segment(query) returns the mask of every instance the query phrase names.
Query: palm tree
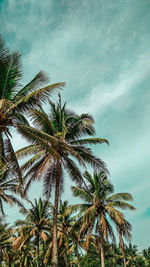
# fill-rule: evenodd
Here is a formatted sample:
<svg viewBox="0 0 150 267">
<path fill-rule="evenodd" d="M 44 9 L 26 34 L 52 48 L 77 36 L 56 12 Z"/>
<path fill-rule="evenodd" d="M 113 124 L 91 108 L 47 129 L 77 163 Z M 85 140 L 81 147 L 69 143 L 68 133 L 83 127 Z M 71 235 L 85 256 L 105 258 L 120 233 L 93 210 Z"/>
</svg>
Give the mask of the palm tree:
<svg viewBox="0 0 150 267">
<path fill-rule="evenodd" d="M 5 215 L 3 206 L 3 202 L 7 203 L 11 205 L 16 204 L 20 207 L 22 208 L 23 206 L 19 199 L 15 196 L 14 195 L 14 194 L 18 194 L 22 196 L 23 190 L 22 186 L 18 183 L 18 179 L 15 177 L 14 179 L 12 172 L 8 167 L 9 166 L 5 164 L 1 170 L 0 168 L 0 213 L 1 211 L 2 215 Z M 6 174 L 7 172 L 7 176 Z"/>
<path fill-rule="evenodd" d="M 48 201 L 44 201 L 40 198 L 38 202 L 37 202 L 36 198 L 33 204 L 30 200 L 31 207 L 29 210 L 25 208 L 21 210 L 22 213 L 27 215 L 25 220 L 20 220 L 16 221 L 15 225 L 17 226 L 20 233 L 20 236 L 16 238 L 16 239 L 13 245 L 15 249 L 21 249 L 23 245 L 24 245 L 32 238 L 36 238 L 34 239 L 37 249 L 37 267 L 41 266 L 40 265 L 39 253 L 40 239 L 44 241 L 46 241 L 48 237 L 48 233 L 50 229 L 48 221 L 49 220 L 50 212 L 50 204 Z"/>
<path fill-rule="evenodd" d="M 92 125 L 94 122 L 93 117 L 87 114 L 78 115 L 66 109 L 66 103 L 62 107 L 60 95 L 57 107 L 54 103 L 50 102 L 50 106 L 51 108 L 49 117 L 42 109 L 36 110 L 32 110 L 32 116 L 31 116 L 33 124 L 36 128 L 30 127 L 26 125 L 19 126 L 19 131 L 26 140 L 32 144 L 18 151 L 16 154 L 18 158 L 22 158 L 24 156 L 33 155 L 33 157 L 26 162 L 22 167 L 22 171 L 27 171 L 25 178 L 29 178 L 26 188 L 26 191 L 33 180 L 43 177 L 44 179 L 44 194 L 49 198 L 53 189 L 55 189 L 54 211 L 53 220 L 53 252 L 54 266 L 57 266 L 57 218 L 59 198 L 63 189 L 64 180 L 63 175 L 63 167 L 69 174 L 70 178 L 74 181 L 82 182 L 82 176 L 77 164 L 73 159 L 74 158 L 81 166 L 85 167 L 86 162 L 93 167 L 106 170 L 105 165 L 102 161 L 94 156 L 91 150 L 87 145 L 108 142 L 107 140 L 98 138 L 86 138 L 85 135 L 93 136 L 95 132 Z"/>
<path fill-rule="evenodd" d="M 138 254 L 138 249 L 137 245 L 132 245 L 130 242 L 129 246 L 125 246 L 125 253 L 127 256 L 126 255 L 127 261 L 127 266 L 134 266 L 135 263 L 136 265 L 136 261 Z"/>
<path fill-rule="evenodd" d="M 12 266 L 15 267 L 29 267 L 27 266 L 35 267 L 37 266 L 36 261 L 34 245 L 32 242 L 28 242 L 27 244 L 22 246 L 20 249 L 20 250 L 15 251 L 17 250 L 13 249 L 12 252 L 12 259 L 10 267 Z"/>
<path fill-rule="evenodd" d="M 72 214 L 70 211 L 69 206 L 70 208 L 68 201 L 64 201 L 63 203 L 60 199 L 60 202 L 58 216 L 58 244 L 59 252 L 62 248 L 62 256 L 63 256 L 65 261 L 65 265 L 66 267 L 68 266 L 68 262 L 67 253 L 69 249 L 70 233 L 71 230 L 74 222 L 75 222 L 75 216 L 72 216 Z M 60 251 L 59 254 L 60 256 Z"/>
<path fill-rule="evenodd" d="M 66 267 L 69 266 L 71 257 L 72 257 L 72 248 L 70 251 L 70 243 L 72 247 L 72 237 L 71 239 L 72 226 L 73 226 L 76 219 L 76 216 L 72 215 L 72 213 L 70 210 L 70 206 L 68 202 L 69 201 L 64 201 L 60 200 L 59 206 L 58 217 L 57 225 L 58 237 L 58 256 L 59 254 L 58 261 L 58 265 L 64 266 L 65 265 Z M 53 243 L 52 240 L 49 240 L 47 247 L 45 256 L 44 263 L 48 263 L 49 259 L 50 261 L 50 256 L 52 248 Z M 51 218 L 50 221 L 49 220 L 51 227 L 53 224 L 53 218 Z"/>
<path fill-rule="evenodd" d="M 0 220 L 0 267 L 3 266 L 3 264 L 2 266 L 4 260 L 7 259 L 8 262 L 9 260 L 9 251 L 11 247 L 11 243 L 10 238 L 11 240 L 12 229 L 10 228 L 8 228 L 8 224 L 4 223 L 1 217 Z"/>
<path fill-rule="evenodd" d="M 103 241 L 105 238 L 107 242 L 109 235 L 114 241 L 115 239 L 113 231 L 111 224 L 111 221 L 115 223 L 115 225 L 120 225 L 124 224 L 124 218 L 123 213 L 117 209 L 129 209 L 134 210 L 135 208 L 125 201 L 132 201 L 132 196 L 128 193 L 119 193 L 111 195 L 114 191 L 112 183 L 108 181 L 106 174 L 102 171 L 100 172 L 94 171 L 93 177 L 86 171 L 84 174 L 85 181 L 88 182 L 81 185 L 79 183 L 77 187 L 72 187 L 73 194 L 75 197 L 79 197 L 86 203 L 73 205 L 71 209 L 75 211 L 79 209 L 81 217 L 80 220 L 82 224 L 81 232 L 88 232 L 85 244 L 85 247 L 88 248 L 89 239 L 91 234 L 94 229 L 96 229 L 96 231 L 99 235 L 101 254 L 101 266 L 103 267 L 105 266 L 104 261 L 104 252 Z"/>
<path fill-rule="evenodd" d="M 148 248 L 143 250 L 142 253 L 142 254 L 148 263 L 150 264 L 150 247 L 148 247 Z"/>
<path fill-rule="evenodd" d="M 1 36 L 0 37 L 0 169 L 2 164 L 9 162 L 9 164 L 16 176 L 21 180 L 21 173 L 19 167 L 10 138 L 11 136 L 10 128 L 17 127 L 18 123 L 28 123 L 26 119 L 23 114 L 24 112 L 28 111 L 30 107 L 36 106 L 44 102 L 55 89 L 62 87 L 65 83 L 57 83 L 38 89 L 42 86 L 46 84 L 49 80 L 48 76 L 41 70 L 26 86 L 21 87 L 22 71 L 21 55 L 17 52 L 10 52 Z"/>
<path fill-rule="evenodd" d="M 124 248 L 123 235 L 128 241 L 131 240 L 132 236 L 131 233 L 132 227 L 130 223 L 128 221 L 124 220 L 124 223 L 120 225 L 117 225 L 117 230 L 119 237 L 120 246 L 123 260 L 124 267 L 128 266 L 126 265 L 125 254 Z"/>
<path fill-rule="evenodd" d="M 72 253 L 75 257 L 77 262 L 77 266 L 80 267 L 80 255 L 82 252 L 84 248 L 84 240 L 81 236 L 80 234 L 80 230 L 79 227 L 73 226 L 71 231 L 70 232 L 70 247 L 68 253 Z"/>
</svg>

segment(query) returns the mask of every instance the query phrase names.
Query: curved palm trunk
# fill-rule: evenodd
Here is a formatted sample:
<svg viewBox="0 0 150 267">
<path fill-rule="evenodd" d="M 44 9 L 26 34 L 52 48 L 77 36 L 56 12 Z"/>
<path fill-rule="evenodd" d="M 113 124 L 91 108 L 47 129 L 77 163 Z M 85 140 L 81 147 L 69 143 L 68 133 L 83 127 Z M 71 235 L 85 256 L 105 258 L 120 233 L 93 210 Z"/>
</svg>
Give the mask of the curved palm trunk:
<svg viewBox="0 0 150 267">
<path fill-rule="evenodd" d="M 101 259 L 101 267 L 105 267 L 104 258 L 104 253 L 103 240 L 102 234 L 100 234 L 100 245 Z"/>
<path fill-rule="evenodd" d="M 119 238 L 120 242 L 121 252 L 122 254 L 124 267 L 126 267 L 126 265 L 127 267 L 125 258 L 124 245 L 122 235 L 120 231 L 119 232 Z"/>
<path fill-rule="evenodd" d="M 60 181 L 61 169 L 60 162 L 57 162 L 57 169 L 58 175 L 56 175 L 56 179 L 55 196 L 54 208 L 53 221 L 53 267 L 58 267 L 58 253 L 57 236 L 57 221 L 58 207 L 59 195 Z"/>
</svg>

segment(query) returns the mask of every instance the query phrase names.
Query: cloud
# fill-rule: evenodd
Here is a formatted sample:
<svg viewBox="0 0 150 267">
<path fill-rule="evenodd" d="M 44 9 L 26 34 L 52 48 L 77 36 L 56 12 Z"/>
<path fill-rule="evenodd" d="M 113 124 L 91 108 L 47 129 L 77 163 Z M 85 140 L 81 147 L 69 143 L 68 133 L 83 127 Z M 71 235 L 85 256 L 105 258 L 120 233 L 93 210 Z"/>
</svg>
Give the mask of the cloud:
<svg viewBox="0 0 150 267">
<path fill-rule="evenodd" d="M 120 73 L 116 74 L 116 78 L 114 82 L 110 84 L 106 82 L 104 83 L 99 84 L 90 90 L 90 92 L 86 95 L 84 99 L 83 99 L 77 103 L 76 102 L 76 101 L 71 103 L 79 113 L 86 112 L 88 112 L 94 114 L 101 112 L 101 113 L 108 107 L 112 104 L 112 102 L 117 100 L 125 94 L 128 94 L 129 91 L 134 90 L 136 86 L 137 86 L 149 75 L 150 69 L 150 62 L 149 60 L 150 54 L 142 54 L 144 55 L 139 55 L 139 56 L 135 62 L 127 65 Z"/>
<path fill-rule="evenodd" d="M 49 74 L 53 81 L 63 80 L 67 82 L 67 87 L 64 93 L 65 97 L 72 100 L 76 98 L 77 102 L 83 96 L 89 94 L 89 90 L 93 92 L 90 96 L 91 98 L 103 88 L 107 89 L 103 96 L 104 102 L 107 97 L 112 99 L 116 96 L 111 93 L 106 91 L 110 88 L 109 82 L 105 84 L 106 80 L 109 80 L 113 74 L 115 78 L 110 80 L 114 87 L 122 80 L 119 74 L 125 61 L 129 61 L 121 56 L 125 51 L 126 47 L 122 44 L 125 40 L 124 32 L 127 28 L 127 26 L 132 19 L 132 9 L 129 13 L 128 5 L 129 1 L 126 1 L 126 5 L 122 5 L 121 2 L 113 4 L 109 2 L 100 1 L 93 4 L 89 1 L 63 1 L 58 4 L 56 2 L 47 0 L 37 4 L 33 1 L 22 1 L 20 4 L 15 1 L 9 1 L 8 7 L 3 6 L 3 15 L 6 11 L 9 20 L 2 16 L 4 33 L 11 37 L 11 45 L 15 44 L 15 48 L 23 50 L 25 74 L 26 79 L 31 79 L 35 73 L 41 69 L 45 69 Z M 129 35 L 127 49 L 131 39 L 131 45 L 133 37 Z M 132 59 L 136 53 L 137 48 L 134 48 Z M 136 30 L 133 35 L 137 37 Z M 120 95 L 120 90 L 115 93 Z M 117 16 L 114 15 L 117 8 Z M 93 11 L 93 16 L 90 15 Z"/>
</svg>

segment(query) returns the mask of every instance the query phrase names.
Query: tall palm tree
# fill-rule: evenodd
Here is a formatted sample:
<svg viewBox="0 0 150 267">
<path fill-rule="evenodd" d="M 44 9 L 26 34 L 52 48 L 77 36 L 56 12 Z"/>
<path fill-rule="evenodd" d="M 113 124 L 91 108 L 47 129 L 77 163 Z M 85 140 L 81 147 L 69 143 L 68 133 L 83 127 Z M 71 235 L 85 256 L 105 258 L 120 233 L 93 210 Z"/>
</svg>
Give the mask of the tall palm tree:
<svg viewBox="0 0 150 267">
<path fill-rule="evenodd" d="M 92 125 L 94 121 L 92 116 L 88 114 L 83 114 L 79 116 L 75 113 L 66 109 L 66 104 L 62 105 L 61 102 L 61 98 L 59 95 L 59 101 L 56 106 L 54 103 L 50 102 L 50 115 L 46 114 L 42 109 L 32 110 L 31 118 L 33 125 L 37 128 L 30 127 L 26 125 L 19 126 L 19 131 L 26 140 L 32 144 L 20 150 L 16 154 L 18 158 L 22 158 L 24 156 L 35 155 L 22 166 L 22 171 L 27 171 L 25 178 L 29 178 L 27 183 L 26 190 L 34 179 L 44 177 L 44 194 L 49 198 L 53 189 L 55 189 L 54 211 L 53 220 L 54 225 L 53 228 L 53 252 L 54 266 L 57 266 L 57 218 L 59 198 L 63 189 L 64 180 L 63 175 L 63 167 L 69 174 L 70 178 L 74 181 L 82 182 L 82 176 L 77 164 L 73 159 L 75 159 L 84 168 L 86 163 L 91 165 L 93 167 L 100 169 L 106 169 L 104 164 L 100 159 L 95 157 L 88 145 L 100 143 L 109 143 L 106 139 L 86 137 L 87 136 L 93 136 L 95 132 Z"/>
<path fill-rule="evenodd" d="M 40 87 L 46 84 L 49 80 L 48 76 L 42 71 L 41 71 L 26 85 L 22 87 L 21 83 L 22 77 L 22 70 L 21 55 L 17 52 L 10 52 L 1 36 L 0 37 L 0 168 L 3 163 L 9 162 L 10 167 L 13 168 L 13 172 L 15 172 L 17 177 L 21 180 L 21 174 L 11 141 L 11 133 L 10 131 L 11 127 L 17 127 L 18 123 L 26 123 L 28 124 L 26 119 L 23 114 L 25 112 L 30 108 L 40 104 L 45 101 L 56 88 L 62 87 L 65 83 L 58 83 L 49 85 L 45 87 L 41 88 Z"/>
<path fill-rule="evenodd" d="M 69 266 L 72 255 L 72 248 L 70 251 L 70 246 L 72 246 L 72 237 L 71 239 L 72 225 L 73 227 L 75 220 L 76 222 L 76 216 L 73 215 L 70 209 L 70 205 L 69 205 L 68 201 L 64 201 L 60 200 L 59 204 L 58 217 L 57 225 L 58 237 L 58 264 L 59 266 L 64 264 L 66 267 Z M 49 262 L 52 249 L 53 242 L 52 241 L 52 240 L 49 240 L 45 255 L 44 263 L 48 263 Z M 50 224 L 52 227 L 53 223 L 53 218 L 51 218 L 50 220 Z"/>
<path fill-rule="evenodd" d="M 124 223 L 120 225 L 118 223 L 117 227 L 117 231 L 119 236 L 119 241 L 122 255 L 124 267 L 128 266 L 126 264 L 125 254 L 124 247 L 123 236 L 129 241 L 130 241 L 132 237 L 131 233 L 132 227 L 130 223 L 126 220 L 124 220 Z"/>
<path fill-rule="evenodd" d="M 32 238 L 34 238 L 35 243 L 37 248 L 37 267 L 41 266 L 40 265 L 39 253 L 40 239 L 44 241 L 46 241 L 48 237 L 48 233 L 50 229 L 48 221 L 49 220 L 50 212 L 50 204 L 48 201 L 44 201 L 40 198 L 38 202 L 37 202 L 36 198 L 33 204 L 30 200 L 31 207 L 30 209 L 22 208 L 21 212 L 26 215 L 26 219 L 24 220 L 20 220 L 16 221 L 15 225 L 17 226 L 20 233 L 20 235 L 15 241 L 13 245 L 15 249 L 21 249 L 24 244 Z"/>
<path fill-rule="evenodd" d="M 13 177 L 12 171 L 7 167 L 9 166 L 5 164 L 1 170 L 0 168 L 0 213 L 3 215 L 5 215 L 4 208 L 3 209 L 3 204 L 4 202 L 9 204 L 11 205 L 16 204 L 20 207 L 22 208 L 23 206 L 19 199 L 14 195 L 16 194 L 23 195 L 23 190 L 22 186 L 18 183 L 18 179 L 15 177 Z M 7 176 L 6 174 L 7 172 Z"/>
<path fill-rule="evenodd" d="M 94 171 L 93 177 L 87 171 L 84 173 L 85 183 L 81 185 L 79 183 L 77 187 L 72 187 L 73 194 L 75 197 L 79 197 L 85 202 L 82 204 L 78 204 L 71 206 L 73 211 L 79 210 L 81 216 L 80 220 L 82 224 L 81 232 L 86 231 L 88 232 L 85 244 L 88 248 L 89 238 L 91 234 L 94 229 L 99 233 L 100 246 L 101 252 L 101 266 L 103 267 L 105 266 L 104 261 L 104 250 L 103 243 L 104 237 L 107 242 L 109 235 L 114 241 L 115 238 L 111 224 L 111 220 L 116 225 L 122 225 L 124 222 L 124 218 L 123 213 L 118 210 L 121 209 L 129 209 L 134 210 L 135 208 L 130 204 L 126 201 L 132 201 L 132 196 L 128 193 L 120 193 L 114 194 L 114 189 L 112 183 L 108 181 L 106 174 L 102 171 L 100 172 Z"/>
</svg>

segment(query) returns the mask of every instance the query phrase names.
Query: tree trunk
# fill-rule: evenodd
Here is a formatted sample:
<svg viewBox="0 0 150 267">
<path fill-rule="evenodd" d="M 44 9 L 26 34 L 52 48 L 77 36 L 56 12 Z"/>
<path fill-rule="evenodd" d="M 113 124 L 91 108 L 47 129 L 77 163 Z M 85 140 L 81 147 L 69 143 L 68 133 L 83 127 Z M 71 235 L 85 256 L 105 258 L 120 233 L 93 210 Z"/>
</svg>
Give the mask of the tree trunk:
<svg viewBox="0 0 150 267">
<path fill-rule="evenodd" d="M 104 253 L 103 240 L 102 234 L 100 232 L 100 245 L 101 259 L 101 267 L 105 267 L 104 257 Z"/>
<path fill-rule="evenodd" d="M 119 230 L 119 238 L 120 242 L 121 252 L 122 254 L 124 267 L 128 266 L 126 265 L 125 254 L 124 249 L 124 245 L 121 232 Z"/>
<path fill-rule="evenodd" d="M 37 267 L 40 267 L 39 252 L 39 234 L 38 232 L 37 239 Z"/>
<path fill-rule="evenodd" d="M 57 237 L 57 219 L 58 209 L 59 193 L 60 182 L 61 170 L 60 162 L 57 162 L 56 176 L 56 180 L 55 195 L 54 209 L 53 220 L 53 267 L 58 267 L 58 254 Z"/>
</svg>

